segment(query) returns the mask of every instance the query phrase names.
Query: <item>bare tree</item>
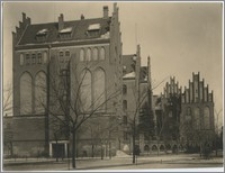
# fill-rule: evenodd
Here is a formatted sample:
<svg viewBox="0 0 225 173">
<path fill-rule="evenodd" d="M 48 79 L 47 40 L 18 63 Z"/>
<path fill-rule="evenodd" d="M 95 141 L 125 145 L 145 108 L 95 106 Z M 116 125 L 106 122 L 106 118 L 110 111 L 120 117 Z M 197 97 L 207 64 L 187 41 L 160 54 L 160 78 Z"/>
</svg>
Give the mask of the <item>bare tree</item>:
<svg viewBox="0 0 225 173">
<path fill-rule="evenodd" d="M 218 117 L 219 117 L 221 112 L 222 112 L 222 110 L 221 108 L 218 112 L 216 109 L 214 109 L 216 117 L 215 128 L 215 149 L 216 153 L 215 153 L 217 157 L 218 153 L 218 138 L 219 132 Z"/>
<path fill-rule="evenodd" d="M 78 132 L 85 123 L 87 120 L 101 116 L 109 111 L 111 106 L 110 101 L 114 99 L 121 92 L 109 87 L 101 88 L 103 86 L 98 86 L 96 94 L 91 91 L 91 86 L 92 84 L 89 71 L 90 70 L 97 66 L 97 63 L 85 63 L 82 67 L 77 65 L 77 63 L 73 60 L 67 60 L 64 62 L 58 62 L 56 58 L 53 57 L 50 63 L 49 62 L 47 81 L 47 90 L 45 86 L 43 89 L 47 96 L 47 99 L 39 99 L 42 101 L 40 103 L 46 112 L 49 120 L 49 126 L 57 127 L 51 124 L 51 122 L 60 122 L 60 128 L 65 128 L 67 132 L 68 139 L 72 138 L 72 167 L 76 169 L 76 151 L 78 136 Z M 103 81 L 102 77 L 102 73 L 95 78 L 94 82 Z M 91 97 L 95 94 L 94 101 Z M 51 130 L 58 131 L 55 129 L 50 127 Z"/>
<path fill-rule="evenodd" d="M 133 108 L 132 110 L 126 110 L 126 108 L 124 108 L 124 112 L 125 112 L 127 118 L 128 130 L 131 135 L 132 139 L 133 150 L 132 153 L 132 163 L 135 164 L 136 160 L 136 156 L 139 152 L 139 148 L 136 145 L 136 138 L 138 134 L 138 129 L 137 131 L 138 125 L 138 120 L 140 111 L 142 108 L 144 103 L 148 97 L 148 90 L 149 89 L 145 88 L 140 92 L 135 86 L 132 89 L 133 98 L 132 102 L 134 103 Z"/>
<path fill-rule="evenodd" d="M 8 84 L 4 86 L 3 93 L 3 106 L 2 108 L 4 117 L 6 115 L 8 114 L 6 113 L 11 113 L 12 111 L 12 107 L 13 109 L 12 104 L 12 85 L 13 84 L 9 83 Z"/>
</svg>

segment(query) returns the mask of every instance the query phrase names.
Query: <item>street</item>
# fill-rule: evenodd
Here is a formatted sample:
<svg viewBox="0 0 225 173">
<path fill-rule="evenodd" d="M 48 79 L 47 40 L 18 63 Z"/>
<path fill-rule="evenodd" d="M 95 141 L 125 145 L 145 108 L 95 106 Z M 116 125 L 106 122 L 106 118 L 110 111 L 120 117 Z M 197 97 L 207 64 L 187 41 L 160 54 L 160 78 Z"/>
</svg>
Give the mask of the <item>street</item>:
<svg viewBox="0 0 225 173">
<path fill-rule="evenodd" d="M 179 155 L 170 155 L 148 156 L 141 156 L 137 158 L 137 164 L 132 164 L 132 156 L 114 157 L 112 159 L 106 158 L 103 161 L 99 158 L 92 159 L 90 158 L 82 159 L 78 159 L 76 163 L 77 165 L 77 170 L 99 170 L 97 169 L 106 170 L 123 170 L 130 169 L 128 170 L 139 169 L 157 169 L 180 168 L 194 168 L 223 167 L 223 157 L 217 158 L 212 158 L 208 160 L 201 159 L 196 155 L 188 155 L 183 154 Z M 59 170 L 59 171 L 66 170 L 72 170 L 71 161 L 67 160 L 61 161 L 57 162 L 42 162 L 38 163 L 38 162 L 18 164 L 5 164 L 3 170 L 13 170 L 11 171 L 20 170 L 20 171 L 29 170 Z"/>
</svg>

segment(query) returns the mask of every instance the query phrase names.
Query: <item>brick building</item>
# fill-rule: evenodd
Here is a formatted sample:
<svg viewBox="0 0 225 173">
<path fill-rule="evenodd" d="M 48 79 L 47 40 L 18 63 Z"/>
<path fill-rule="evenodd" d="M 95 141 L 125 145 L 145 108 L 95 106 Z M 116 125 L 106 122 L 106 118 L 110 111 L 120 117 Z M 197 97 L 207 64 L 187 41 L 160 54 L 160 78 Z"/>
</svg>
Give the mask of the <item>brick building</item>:
<svg viewBox="0 0 225 173">
<path fill-rule="evenodd" d="M 50 23 L 32 24 L 30 18 L 23 13 L 23 18 L 13 35 L 13 117 L 4 117 L 4 123 L 13 133 L 13 137 L 9 140 L 13 141 L 13 148 L 10 153 L 21 155 L 37 155 L 38 153 L 47 152 L 50 156 L 54 155 L 56 144 L 51 128 L 52 125 L 47 114 L 46 107 L 57 112 L 57 102 L 52 107 L 50 103 L 55 102 L 50 95 L 53 93 L 53 89 L 49 87 L 52 82 L 51 76 L 56 77 L 59 83 L 59 78 L 69 79 L 70 85 L 69 90 L 63 94 L 63 98 L 68 99 L 67 96 L 72 94 L 72 90 L 77 91 L 76 81 L 83 75 L 83 82 L 89 86 L 82 86 L 82 99 L 86 98 L 84 107 L 100 103 L 95 99 L 100 98 L 100 101 L 107 98 L 111 94 L 122 89 L 122 78 L 121 57 L 122 45 L 121 41 L 120 24 L 118 18 L 118 9 L 115 3 L 112 16 L 109 16 L 108 7 L 103 7 L 103 17 L 92 19 L 86 19 L 82 14 L 80 20 L 68 21 L 64 21 L 64 17 L 62 13 L 56 23 Z M 117 96 L 109 101 L 105 107 L 105 110 L 100 112 L 101 116 L 98 122 L 108 122 L 111 116 L 115 117 L 119 116 L 119 107 L 121 104 L 121 96 Z M 57 139 L 57 143 L 60 147 L 65 157 L 68 153 L 68 149 L 70 141 L 65 136 Z M 71 102 L 74 98 L 71 96 Z M 86 139 L 89 136 L 84 135 Z"/>
<path fill-rule="evenodd" d="M 150 111 L 152 110 L 151 103 L 152 93 L 150 81 L 151 80 L 150 65 L 150 56 L 148 59 L 147 66 L 141 66 L 141 49 L 139 45 L 137 48 L 136 54 L 130 55 L 123 55 L 122 64 L 123 62 L 123 114 L 122 112 L 123 118 L 123 127 L 122 125 L 123 133 L 123 146 L 122 150 L 123 150 L 129 153 L 133 153 L 133 147 L 132 136 L 134 132 L 134 128 L 133 126 L 134 120 L 136 125 L 135 129 L 137 134 L 136 133 L 135 144 L 139 147 L 141 152 L 144 151 L 143 147 L 144 147 L 142 143 L 140 143 L 139 137 L 144 135 L 147 130 L 147 134 L 144 136 L 148 136 L 149 125 L 151 127 L 151 122 Z M 148 127 L 144 127 L 145 131 L 144 130 L 140 131 L 138 126 L 141 124 L 140 119 L 142 112 L 146 112 L 147 119 Z"/>
<path fill-rule="evenodd" d="M 205 86 L 204 78 L 202 81 L 200 78 L 200 73 L 194 74 L 193 72 L 192 77 L 192 81 L 189 80 L 189 82 L 188 87 L 184 87 L 184 91 L 182 94 L 182 111 L 180 117 L 180 127 L 181 143 L 183 144 L 194 146 L 200 146 L 204 144 L 202 143 L 208 142 L 211 146 L 212 144 L 212 138 L 214 135 L 215 130 L 214 125 L 214 110 L 213 91 L 209 92 L 209 85 Z"/>
<path fill-rule="evenodd" d="M 200 81 L 200 74 L 192 74 L 192 81 L 189 80 L 188 87 L 184 87 L 184 91 L 182 93 L 182 88 L 175 82 L 175 78 L 170 78 L 170 83 L 167 82 L 164 89 L 164 93 L 159 96 L 153 96 L 154 105 L 156 132 L 156 136 L 164 143 L 172 143 L 176 142 L 176 144 L 180 150 L 185 149 L 195 148 L 194 151 L 199 151 L 202 145 L 209 144 L 207 145 L 212 145 L 212 139 L 214 135 L 214 111 L 213 92 L 209 92 L 209 86 L 205 86 L 204 79 Z M 166 138 L 166 140 L 162 139 Z"/>
<path fill-rule="evenodd" d="M 135 67 L 129 65 L 124 62 L 129 59 L 122 55 L 122 48 L 119 17 L 119 10 L 116 4 L 114 4 L 112 16 L 109 16 L 108 7 L 103 7 L 103 17 L 92 19 L 86 19 L 82 14 L 79 20 L 65 21 L 62 13 L 58 18 L 58 22 L 50 23 L 32 24 L 30 18 L 23 13 L 22 20 L 16 28 L 16 32 L 12 32 L 13 40 L 13 117 L 4 117 L 4 154 L 24 156 L 36 156 L 45 154 L 51 156 L 60 156 L 67 157 L 71 152 L 71 141 L 63 126 L 58 122 L 51 119 L 52 114 L 62 116 L 65 107 L 66 114 L 71 115 L 71 109 L 79 109 L 85 116 L 85 112 L 96 108 L 94 116 L 86 121 L 82 126 L 78 134 L 77 155 L 83 155 L 87 156 L 99 155 L 102 150 L 105 155 L 113 154 L 118 149 L 123 149 L 127 141 L 125 126 L 120 126 L 124 121 L 125 114 L 124 110 L 126 94 L 122 94 L 124 90 L 123 84 L 129 81 L 125 76 L 131 72 L 135 72 L 137 77 L 131 81 L 135 84 L 134 92 L 139 93 L 140 88 L 146 88 L 149 81 L 146 76 L 148 72 L 147 67 L 140 67 L 140 47 L 137 48 L 136 59 L 131 58 L 135 63 Z M 74 104 L 77 100 L 82 100 L 78 107 L 68 106 L 72 103 Z M 108 100 L 105 104 L 96 109 L 104 100 Z M 62 106 L 57 96 L 66 103 Z M 132 102 L 127 103 L 128 109 L 132 108 Z M 134 68 L 130 72 L 128 68 Z M 129 91 L 129 85 L 126 90 Z M 127 69 L 123 69 L 125 65 Z"/>
</svg>

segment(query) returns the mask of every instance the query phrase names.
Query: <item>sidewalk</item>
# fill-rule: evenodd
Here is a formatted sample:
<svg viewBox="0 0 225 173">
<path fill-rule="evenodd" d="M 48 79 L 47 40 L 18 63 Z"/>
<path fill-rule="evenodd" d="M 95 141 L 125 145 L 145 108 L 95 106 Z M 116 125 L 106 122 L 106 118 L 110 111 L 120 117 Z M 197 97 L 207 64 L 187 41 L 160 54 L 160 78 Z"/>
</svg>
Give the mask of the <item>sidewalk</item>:
<svg viewBox="0 0 225 173">
<path fill-rule="evenodd" d="M 137 159 L 137 163 L 138 165 L 143 164 L 200 164 L 198 163 L 205 164 L 223 164 L 223 158 L 212 158 L 208 160 L 202 159 L 198 156 L 200 155 L 195 154 L 189 155 L 182 154 L 178 155 L 170 155 L 142 156 L 138 156 Z M 105 157 L 102 161 L 100 157 L 96 158 L 77 158 L 76 160 L 78 170 L 79 169 L 92 169 L 112 167 L 118 166 L 122 166 L 133 165 L 132 162 L 132 156 L 130 155 L 122 155 L 124 154 L 116 156 L 110 159 Z M 4 166 L 22 165 L 37 164 L 44 164 L 66 164 L 70 163 L 71 165 L 71 157 L 69 161 L 68 158 L 63 159 L 63 161 L 60 157 L 57 163 L 55 158 L 23 158 L 17 158 L 16 160 L 14 159 L 5 159 L 4 162 Z"/>
</svg>

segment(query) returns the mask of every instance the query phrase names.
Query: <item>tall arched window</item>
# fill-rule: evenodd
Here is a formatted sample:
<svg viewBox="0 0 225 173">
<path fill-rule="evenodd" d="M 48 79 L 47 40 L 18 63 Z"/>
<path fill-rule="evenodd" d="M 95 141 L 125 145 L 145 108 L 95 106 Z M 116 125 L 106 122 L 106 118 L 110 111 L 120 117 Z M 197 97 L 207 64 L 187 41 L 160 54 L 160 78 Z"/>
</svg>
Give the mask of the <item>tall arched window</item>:
<svg viewBox="0 0 225 173">
<path fill-rule="evenodd" d="M 123 100 L 123 110 L 127 110 L 127 100 Z"/>
<path fill-rule="evenodd" d="M 92 88 L 94 88 L 93 92 L 94 96 L 94 103 L 93 101 L 95 109 L 98 108 L 100 110 L 105 110 L 106 108 L 106 102 L 105 104 L 106 98 L 106 79 L 105 72 L 100 68 L 99 68 L 95 71 L 94 76 L 93 84 L 95 86 Z"/>
<path fill-rule="evenodd" d="M 185 120 L 190 121 L 191 119 L 191 108 L 189 106 L 186 111 L 186 113 Z"/>
<path fill-rule="evenodd" d="M 35 114 L 43 114 L 45 112 L 46 100 L 46 94 L 47 96 L 46 91 L 46 74 L 44 72 L 40 72 L 36 75 L 35 80 Z"/>
<path fill-rule="evenodd" d="M 96 61 L 98 60 L 98 50 L 99 49 L 95 48 L 93 50 L 93 60 Z"/>
<path fill-rule="evenodd" d="M 32 113 L 32 79 L 31 75 L 27 72 L 26 72 L 21 76 L 20 81 L 20 114 L 23 115 L 27 115 Z"/>
<path fill-rule="evenodd" d="M 86 59 L 87 61 L 91 61 L 91 49 L 89 48 L 88 47 L 86 55 Z"/>
<path fill-rule="evenodd" d="M 191 108 L 189 106 L 187 109 L 187 116 L 191 116 Z"/>
<path fill-rule="evenodd" d="M 194 128 L 199 129 L 200 127 L 200 109 L 199 108 L 195 108 L 194 113 L 194 121 L 193 119 L 194 123 Z"/>
<path fill-rule="evenodd" d="M 91 74 L 89 70 L 84 70 L 81 74 L 80 78 L 81 86 L 80 92 L 81 100 L 80 98 L 81 102 L 80 104 L 81 106 L 81 111 L 86 112 L 90 110 L 91 110 L 92 100 L 92 89 L 91 91 L 92 87 Z"/>
<path fill-rule="evenodd" d="M 123 88 L 123 94 L 127 94 L 127 87 L 124 83 Z"/>
<path fill-rule="evenodd" d="M 204 110 L 204 127 L 205 129 L 209 129 L 210 127 L 210 114 L 209 107 L 205 107 Z"/>
<path fill-rule="evenodd" d="M 102 47 L 100 50 L 100 60 L 105 60 L 105 55 L 106 57 L 105 51 L 106 50 Z"/>
<path fill-rule="evenodd" d="M 84 50 L 82 48 L 80 51 L 80 61 L 83 62 L 84 60 Z"/>
</svg>

